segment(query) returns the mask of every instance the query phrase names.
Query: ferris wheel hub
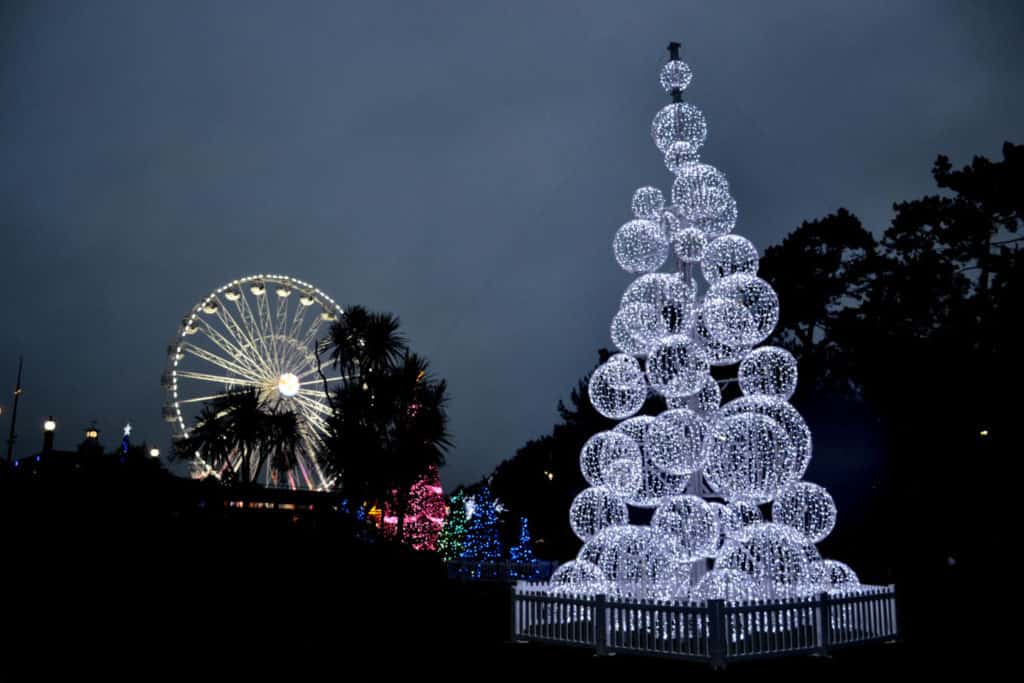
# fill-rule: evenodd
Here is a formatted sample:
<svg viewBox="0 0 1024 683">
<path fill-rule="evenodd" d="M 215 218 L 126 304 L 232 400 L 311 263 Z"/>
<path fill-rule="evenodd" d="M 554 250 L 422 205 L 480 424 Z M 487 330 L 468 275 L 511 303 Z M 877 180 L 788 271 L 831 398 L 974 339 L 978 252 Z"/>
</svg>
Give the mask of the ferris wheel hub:
<svg viewBox="0 0 1024 683">
<path fill-rule="evenodd" d="M 299 379 L 294 373 L 285 373 L 279 376 L 277 387 L 278 391 L 282 396 L 290 398 L 296 395 L 299 391 L 300 387 Z"/>
</svg>

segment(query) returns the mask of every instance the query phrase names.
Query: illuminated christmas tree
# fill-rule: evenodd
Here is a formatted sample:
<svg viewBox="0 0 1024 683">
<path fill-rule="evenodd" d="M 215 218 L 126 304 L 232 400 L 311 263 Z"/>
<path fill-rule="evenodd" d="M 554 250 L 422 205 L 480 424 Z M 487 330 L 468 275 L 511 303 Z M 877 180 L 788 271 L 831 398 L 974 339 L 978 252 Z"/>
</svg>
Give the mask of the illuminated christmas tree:
<svg viewBox="0 0 1024 683">
<path fill-rule="evenodd" d="M 416 550 L 432 551 L 436 549 L 439 536 L 445 521 L 446 509 L 443 492 L 440 482 L 438 467 L 431 467 L 429 471 L 410 488 L 407 511 L 403 520 L 402 541 Z M 389 538 L 397 535 L 399 518 L 386 506 L 382 519 L 382 533 Z"/>
<path fill-rule="evenodd" d="M 640 187 L 632 196 L 632 218 L 619 227 L 612 244 L 615 260 L 635 278 L 626 288 L 610 326 L 610 338 L 620 351 L 593 372 L 588 386 L 591 404 L 604 416 L 621 422 L 613 429 L 592 435 L 579 456 L 582 474 L 590 486 L 578 495 L 570 507 L 570 527 L 584 543 L 576 560 L 562 565 L 552 578 L 554 590 L 665 599 L 719 599 L 782 598 L 848 590 L 859 585 L 855 572 L 840 562 L 822 559 L 814 545 L 830 534 L 837 517 L 833 499 L 823 487 L 803 481 L 811 456 L 811 431 L 789 401 L 797 384 L 797 361 L 786 349 L 760 345 L 771 335 L 779 319 L 779 299 L 769 283 L 758 276 L 759 252 L 749 240 L 732 232 L 738 220 L 737 206 L 724 173 L 698 158 L 709 131 L 702 111 L 681 98 L 693 75 L 673 44 L 659 80 L 673 100 L 653 117 L 652 137 L 673 177 L 669 201 L 657 187 Z M 667 408 L 657 416 L 639 414 L 652 395 L 660 398 Z M 648 510 L 650 524 L 630 524 L 630 509 Z M 737 397 L 722 405 L 723 390 Z"/>
<path fill-rule="evenodd" d="M 528 526 L 528 521 L 525 516 L 520 518 L 520 530 L 518 543 L 510 548 L 509 554 L 509 558 L 512 562 L 519 563 L 532 563 L 536 561 L 533 545 Z"/>
<path fill-rule="evenodd" d="M 463 548 L 464 540 L 467 530 L 467 514 L 464 494 L 460 490 L 451 497 L 447 515 L 438 539 L 437 548 L 443 559 L 447 561 L 461 557 Z"/>
<path fill-rule="evenodd" d="M 485 485 L 474 497 L 473 512 L 469 522 L 463 545 L 461 558 L 478 562 L 499 562 L 502 557 L 502 551 L 499 534 L 499 520 L 495 501 L 491 492 Z"/>
</svg>

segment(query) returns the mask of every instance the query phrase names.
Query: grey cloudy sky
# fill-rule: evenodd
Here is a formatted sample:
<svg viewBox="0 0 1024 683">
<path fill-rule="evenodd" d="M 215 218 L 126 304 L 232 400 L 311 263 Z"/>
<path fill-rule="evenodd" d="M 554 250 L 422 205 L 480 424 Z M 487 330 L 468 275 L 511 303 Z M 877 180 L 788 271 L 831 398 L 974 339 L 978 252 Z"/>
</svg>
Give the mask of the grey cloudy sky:
<svg viewBox="0 0 1024 683">
<path fill-rule="evenodd" d="M 443 474 L 446 487 L 476 479 L 556 421 L 555 404 L 592 365 L 629 276 L 615 266 L 609 245 L 637 186 L 670 182 L 648 132 L 651 117 L 667 101 L 656 81 L 668 41 L 679 40 L 696 76 L 686 98 L 704 110 L 711 130 L 703 156 L 728 174 L 741 211 L 739 230 L 763 249 L 805 220 L 847 206 L 873 228 L 885 227 L 893 202 L 931 192 L 930 165 L 940 152 L 963 164 L 974 154 L 997 156 L 1003 140 L 1024 141 L 1023 13 L 1011 2 L 326 2 L 4 2 L 0 16 L 0 284 L 6 295 L 0 340 L 0 385 L 12 385 L 19 352 L 25 354 L 27 387 L 19 418 L 22 449 L 38 447 L 40 421 L 51 413 L 61 422 L 58 447 L 73 447 L 89 420 L 98 419 L 110 447 L 129 418 L 137 436 L 166 445 L 170 433 L 161 419 L 160 373 L 179 320 L 202 296 L 228 280 L 253 272 L 282 272 L 315 283 L 340 302 L 396 312 L 416 348 L 450 384 L 454 448 Z"/>
</svg>

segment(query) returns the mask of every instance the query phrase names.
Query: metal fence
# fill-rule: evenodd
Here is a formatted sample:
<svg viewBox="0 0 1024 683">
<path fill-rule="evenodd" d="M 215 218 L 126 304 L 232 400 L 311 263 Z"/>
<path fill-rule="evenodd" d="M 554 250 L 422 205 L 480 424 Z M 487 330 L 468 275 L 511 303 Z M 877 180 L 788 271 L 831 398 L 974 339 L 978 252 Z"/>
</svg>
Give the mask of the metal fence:
<svg viewBox="0 0 1024 683">
<path fill-rule="evenodd" d="M 865 586 L 841 595 L 822 594 L 809 598 L 739 602 L 716 600 L 704 602 L 674 602 L 580 595 L 551 595 L 545 586 L 523 581 L 512 588 L 512 640 L 545 642 L 592 648 L 600 655 L 617 652 L 671 657 L 708 662 L 715 667 L 723 667 L 727 662 L 770 657 L 826 652 L 834 648 L 870 642 L 894 640 L 898 635 L 894 586 Z"/>
<path fill-rule="evenodd" d="M 482 562 L 460 559 L 447 561 L 447 573 L 449 579 L 458 580 L 495 581 L 513 583 L 519 581 L 539 582 L 548 580 L 558 566 L 558 562 L 538 560 L 533 562 L 514 562 L 510 561 Z"/>
</svg>

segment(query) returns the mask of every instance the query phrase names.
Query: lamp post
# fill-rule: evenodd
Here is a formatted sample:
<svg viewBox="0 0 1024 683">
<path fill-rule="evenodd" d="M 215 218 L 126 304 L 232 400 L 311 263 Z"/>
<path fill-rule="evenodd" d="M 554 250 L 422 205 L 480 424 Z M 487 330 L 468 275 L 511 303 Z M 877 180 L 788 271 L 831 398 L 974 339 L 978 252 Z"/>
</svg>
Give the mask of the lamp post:
<svg viewBox="0 0 1024 683">
<path fill-rule="evenodd" d="M 153 459 L 159 458 L 160 454 L 160 450 L 158 448 L 154 447 L 149 450 L 149 454 Z"/>
<path fill-rule="evenodd" d="M 56 427 L 56 422 L 51 415 L 43 424 L 43 453 L 50 453 L 54 448 L 54 439 Z"/>
</svg>

